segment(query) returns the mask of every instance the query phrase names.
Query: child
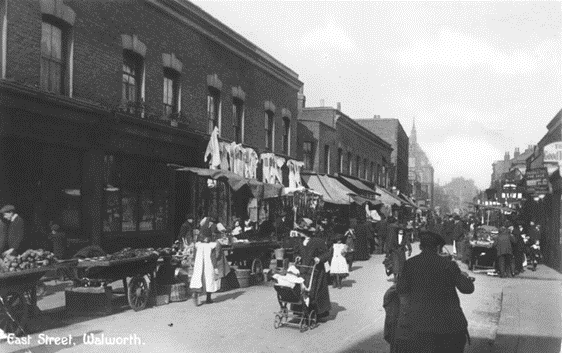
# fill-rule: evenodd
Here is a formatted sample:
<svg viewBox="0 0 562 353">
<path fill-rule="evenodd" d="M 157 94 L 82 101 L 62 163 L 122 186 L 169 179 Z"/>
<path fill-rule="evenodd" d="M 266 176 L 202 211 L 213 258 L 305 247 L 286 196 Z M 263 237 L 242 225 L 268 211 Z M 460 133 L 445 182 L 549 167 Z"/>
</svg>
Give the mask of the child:
<svg viewBox="0 0 562 353">
<path fill-rule="evenodd" d="M 538 262 L 542 257 L 542 255 L 540 249 L 540 242 L 541 241 L 537 240 L 534 242 L 536 243 L 531 246 L 530 251 L 532 266 L 532 271 L 536 271 L 536 269 Z"/>
<path fill-rule="evenodd" d="M 347 246 L 347 251 L 345 255 L 346 260 L 349 268 L 349 269 L 348 273 L 352 271 L 352 267 L 354 254 L 354 244 L 355 236 L 353 228 L 349 228 L 349 229 L 345 234 L 345 243 Z"/>
<path fill-rule="evenodd" d="M 342 279 L 349 274 L 349 270 L 345 255 L 347 253 L 348 249 L 347 245 L 343 243 L 344 238 L 339 238 L 336 244 L 333 244 L 333 256 L 331 260 L 330 271 L 331 275 L 336 277 L 333 283 L 335 289 L 336 286 L 341 289 Z"/>
</svg>

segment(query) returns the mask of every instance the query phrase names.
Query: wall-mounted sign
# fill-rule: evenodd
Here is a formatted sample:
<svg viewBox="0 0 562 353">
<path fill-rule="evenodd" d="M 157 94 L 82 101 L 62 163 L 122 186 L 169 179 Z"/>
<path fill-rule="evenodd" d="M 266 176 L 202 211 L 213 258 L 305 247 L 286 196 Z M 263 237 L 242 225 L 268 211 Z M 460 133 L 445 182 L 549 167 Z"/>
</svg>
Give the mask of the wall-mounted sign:
<svg viewBox="0 0 562 353">
<path fill-rule="evenodd" d="M 549 193 L 549 179 L 548 175 L 547 168 L 534 168 L 526 171 L 525 177 L 526 181 L 526 192 L 529 194 L 536 195 L 545 194 Z"/>
<path fill-rule="evenodd" d="M 551 143 L 544 147 L 543 152 L 544 157 L 543 160 L 544 163 L 556 163 L 560 166 L 562 167 L 562 141 Z"/>
</svg>

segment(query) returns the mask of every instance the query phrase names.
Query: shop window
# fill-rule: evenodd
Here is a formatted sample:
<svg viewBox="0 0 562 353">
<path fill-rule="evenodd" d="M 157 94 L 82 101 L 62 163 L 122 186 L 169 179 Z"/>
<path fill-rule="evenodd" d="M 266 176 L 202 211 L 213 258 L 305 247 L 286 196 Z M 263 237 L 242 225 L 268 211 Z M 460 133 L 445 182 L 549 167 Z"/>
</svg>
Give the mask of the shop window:
<svg viewBox="0 0 562 353">
<path fill-rule="evenodd" d="M 368 163 L 367 159 L 364 159 L 363 164 L 363 179 L 367 180 L 367 173 L 368 167 Z"/>
<path fill-rule="evenodd" d="M 221 103 L 220 92 L 216 89 L 209 87 L 209 91 L 207 97 L 207 109 L 208 129 L 208 133 L 211 134 L 216 126 L 219 130 L 219 135 L 221 130 L 220 121 L 220 117 Z"/>
<path fill-rule="evenodd" d="M 265 146 L 266 149 L 272 152 L 274 151 L 274 114 L 273 112 L 269 110 L 265 112 L 265 131 L 266 135 Z"/>
<path fill-rule="evenodd" d="M 375 171 L 374 162 L 371 162 L 370 171 L 370 178 L 371 176 L 370 180 L 373 182 L 375 182 Z"/>
<path fill-rule="evenodd" d="M 234 122 L 235 142 L 238 143 L 244 143 L 244 119 L 245 113 L 244 104 L 242 100 L 238 99 L 233 99 L 233 118 Z"/>
<path fill-rule="evenodd" d="M 42 23 L 41 48 L 41 88 L 52 93 L 63 94 L 65 93 L 66 60 L 67 46 L 65 42 L 65 32 L 63 26 L 53 21 L 48 21 L 44 19 Z"/>
<path fill-rule="evenodd" d="M 347 169 L 348 175 L 352 175 L 352 156 L 351 152 L 348 152 L 347 155 Z"/>
<path fill-rule="evenodd" d="M 143 72 L 144 60 L 142 56 L 130 50 L 123 50 L 123 68 L 122 91 L 122 99 L 127 105 L 127 112 L 132 113 L 138 112 L 137 106 L 142 100 Z"/>
<path fill-rule="evenodd" d="M 165 164 L 153 162 L 138 157 L 126 156 L 105 155 L 105 184 L 104 188 L 105 202 L 105 211 L 103 223 L 103 228 L 106 233 L 157 231 L 168 230 L 168 218 L 170 189 L 168 171 Z"/>
<path fill-rule="evenodd" d="M 163 87 L 163 113 L 165 118 L 169 118 L 172 114 L 176 113 L 180 110 L 179 105 L 179 100 L 180 76 L 178 72 L 168 68 L 164 68 Z"/>
<path fill-rule="evenodd" d="M 313 143 L 311 142 L 303 142 L 303 155 L 304 169 L 307 170 L 312 170 L 313 168 Z"/>
<path fill-rule="evenodd" d="M 361 161 L 359 156 L 357 156 L 356 159 L 355 172 L 355 176 L 359 178 L 360 176 L 360 163 Z"/>
<path fill-rule="evenodd" d="M 290 151 L 290 120 L 288 117 L 284 117 L 283 120 L 283 136 L 282 140 L 283 154 L 288 155 L 289 155 Z"/>
<path fill-rule="evenodd" d="M 325 145 L 324 150 L 324 169 L 325 173 L 329 174 L 330 172 L 330 157 L 331 159 L 330 152 L 330 147 L 329 145 Z"/>
</svg>

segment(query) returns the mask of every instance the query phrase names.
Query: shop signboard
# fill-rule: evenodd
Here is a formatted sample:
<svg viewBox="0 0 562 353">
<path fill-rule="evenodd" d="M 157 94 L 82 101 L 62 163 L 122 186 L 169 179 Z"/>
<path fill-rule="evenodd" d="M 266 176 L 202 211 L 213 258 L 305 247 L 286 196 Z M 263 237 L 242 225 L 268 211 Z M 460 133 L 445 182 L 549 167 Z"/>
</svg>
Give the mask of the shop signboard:
<svg viewBox="0 0 562 353">
<path fill-rule="evenodd" d="M 560 166 L 562 166 L 562 141 L 557 142 L 551 143 L 545 146 L 543 152 L 544 157 L 543 159 L 543 163 L 556 163 Z"/>
<path fill-rule="evenodd" d="M 526 183 L 526 193 L 533 195 L 543 195 L 549 193 L 549 180 L 548 173 L 546 168 L 535 168 L 527 171 L 525 175 Z"/>
</svg>

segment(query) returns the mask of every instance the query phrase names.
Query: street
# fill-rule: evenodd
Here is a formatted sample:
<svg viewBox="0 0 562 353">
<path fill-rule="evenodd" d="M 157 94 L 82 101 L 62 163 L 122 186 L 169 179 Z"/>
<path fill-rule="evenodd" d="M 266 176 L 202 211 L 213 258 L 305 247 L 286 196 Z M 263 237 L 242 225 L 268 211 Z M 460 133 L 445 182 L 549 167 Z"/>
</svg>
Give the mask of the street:
<svg viewBox="0 0 562 353">
<path fill-rule="evenodd" d="M 297 326 L 273 329 L 274 314 L 278 309 L 275 291 L 271 285 L 265 284 L 216 294 L 215 304 L 209 305 L 204 304 L 196 308 L 192 300 L 151 308 L 136 313 L 129 309 L 106 317 L 73 319 L 65 317 L 53 318 L 51 324 L 58 328 L 45 329 L 33 335 L 27 344 L 0 344 L 0 352 L 98 352 L 199 352 L 389 352 L 389 347 L 383 337 L 385 313 L 382 304 L 383 295 L 391 283 L 387 280 L 382 263 L 383 255 L 373 255 L 370 260 L 354 263 L 353 272 L 343 283 L 343 289 L 330 289 L 332 308 L 330 318 L 313 330 L 300 333 Z M 476 274 L 476 291 L 471 295 L 459 295 L 468 320 L 472 344 L 466 348 L 466 352 L 490 352 L 499 318 L 501 291 L 507 280 Z M 98 338 L 114 339 L 123 344 L 113 346 L 107 343 L 102 346 L 92 344 L 91 339 L 84 340 L 84 334 L 92 334 Z M 70 345 L 61 342 L 57 345 L 54 339 L 69 336 L 73 337 Z M 417 244 L 414 244 L 414 255 L 419 252 Z M 48 338 L 52 340 L 50 345 L 45 342 Z"/>
</svg>

